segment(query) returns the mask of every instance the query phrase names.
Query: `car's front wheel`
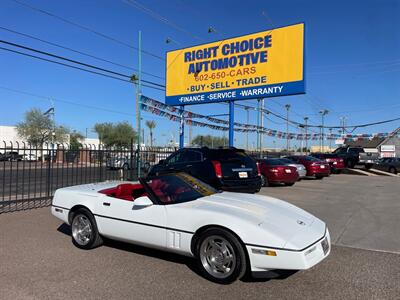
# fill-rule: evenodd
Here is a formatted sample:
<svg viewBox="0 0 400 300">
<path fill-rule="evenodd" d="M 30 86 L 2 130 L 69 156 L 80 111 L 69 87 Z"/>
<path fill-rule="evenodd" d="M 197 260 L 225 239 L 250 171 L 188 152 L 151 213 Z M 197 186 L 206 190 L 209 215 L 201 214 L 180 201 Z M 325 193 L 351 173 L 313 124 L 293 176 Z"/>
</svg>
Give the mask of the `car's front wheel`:
<svg viewBox="0 0 400 300">
<path fill-rule="evenodd" d="M 214 228 L 206 230 L 199 239 L 196 249 L 196 255 L 199 268 L 206 278 L 217 283 L 228 284 L 243 277 L 246 271 L 246 256 L 244 248 L 236 237 L 228 231 Z"/>
<path fill-rule="evenodd" d="M 88 250 L 97 247 L 101 245 L 103 241 L 98 231 L 96 223 L 92 214 L 86 209 L 79 209 L 74 213 L 71 224 L 72 240 L 73 244 L 79 248 Z"/>
</svg>

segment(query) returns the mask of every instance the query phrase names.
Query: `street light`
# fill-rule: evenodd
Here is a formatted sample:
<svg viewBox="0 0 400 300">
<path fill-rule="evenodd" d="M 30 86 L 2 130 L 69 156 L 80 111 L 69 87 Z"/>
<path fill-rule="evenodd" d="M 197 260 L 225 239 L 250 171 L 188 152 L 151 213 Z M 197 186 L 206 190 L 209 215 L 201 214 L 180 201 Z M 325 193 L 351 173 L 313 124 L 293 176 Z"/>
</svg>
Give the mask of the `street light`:
<svg viewBox="0 0 400 300">
<path fill-rule="evenodd" d="M 287 145 L 286 149 L 287 147 L 287 152 L 289 152 L 290 145 L 289 142 L 289 110 L 291 106 L 289 105 L 291 104 L 286 104 L 285 107 L 287 111 L 286 126 L 286 133 Z"/>
<path fill-rule="evenodd" d="M 321 114 L 322 121 L 321 126 L 321 136 L 320 134 L 321 141 L 320 146 L 320 150 L 322 153 L 324 146 L 324 116 L 328 114 L 329 111 L 325 109 L 322 110 L 318 112 Z"/>
</svg>

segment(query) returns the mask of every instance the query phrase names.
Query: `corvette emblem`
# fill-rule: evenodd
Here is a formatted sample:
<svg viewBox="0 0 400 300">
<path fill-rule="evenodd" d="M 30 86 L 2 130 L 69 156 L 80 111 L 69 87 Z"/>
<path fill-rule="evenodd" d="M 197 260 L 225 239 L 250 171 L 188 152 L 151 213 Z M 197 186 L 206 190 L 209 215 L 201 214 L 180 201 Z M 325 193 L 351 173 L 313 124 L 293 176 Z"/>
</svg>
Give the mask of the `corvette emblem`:
<svg viewBox="0 0 400 300">
<path fill-rule="evenodd" d="M 300 220 L 297 220 L 297 223 L 300 225 L 306 225 L 306 223 Z"/>
</svg>

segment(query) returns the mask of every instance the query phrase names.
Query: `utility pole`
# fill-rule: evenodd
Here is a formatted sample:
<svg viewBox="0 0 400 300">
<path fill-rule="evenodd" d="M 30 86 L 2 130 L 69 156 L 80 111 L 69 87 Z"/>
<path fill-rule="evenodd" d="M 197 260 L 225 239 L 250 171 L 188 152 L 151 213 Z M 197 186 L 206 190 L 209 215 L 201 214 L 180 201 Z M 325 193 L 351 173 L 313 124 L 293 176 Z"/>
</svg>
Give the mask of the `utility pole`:
<svg viewBox="0 0 400 300">
<path fill-rule="evenodd" d="M 291 104 L 286 104 L 285 107 L 287 111 L 286 118 L 287 116 L 286 121 L 286 133 L 287 145 L 286 147 L 288 153 L 290 148 L 289 137 L 289 111 L 291 106 L 289 105 Z"/>
<path fill-rule="evenodd" d="M 342 116 L 341 118 L 340 116 L 340 120 L 342 128 L 342 134 L 345 134 L 345 123 L 347 118 L 346 116 Z"/>
<path fill-rule="evenodd" d="M 259 152 L 260 146 L 260 127 L 259 129 L 260 125 L 260 111 L 261 113 L 260 104 L 260 99 L 257 99 L 257 149 Z"/>
<path fill-rule="evenodd" d="M 263 148 L 263 136 L 264 120 L 264 99 L 261 99 L 261 108 L 259 114 L 260 112 L 261 121 L 260 140 L 260 155 L 261 155 Z"/>
<path fill-rule="evenodd" d="M 308 117 L 304 117 L 305 125 L 304 124 L 305 130 L 305 141 L 306 155 L 308 152 L 308 135 L 307 137 L 308 133 L 308 122 L 309 118 Z"/>
<path fill-rule="evenodd" d="M 320 152 L 323 152 L 324 144 L 324 119 L 325 115 L 327 115 L 329 111 L 325 109 L 324 109 L 319 112 L 321 115 L 322 120 L 321 124 L 320 145 Z"/>
<path fill-rule="evenodd" d="M 137 120 L 136 118 L 137 132 L 137 152 L 136 161 L 137 171 L 137 175 L 138 179 L 140 177 L 141 169 L 140 155 L 141 137 L 141 111 L 140 107 L 141 97 L 141 67 L 142 69 L 141 62 L 141 31 L 139 31 L 138 38 L 138 72 L 136 98 L 136 112 Z"/>
<path fill-rule="evenodd" d="M 329 149 L 331 152 L 332 144 L 331 146 L 332 140 L 332 128 L 329 128 Z"/>
<path fill-rule="evenodd" d="M 301 138 L 300 144 L 301 142 L 300 146 L 301 154 L 304 154 L 304 148 L 303 141 L 304 143 L 303 132 L 304 125 L 301 124 L 299 125 L 298 126 L 300 130 Z"/>
<path fill-rule="evenodd" d="M 249 141 L 248 139 L 249 137 L 249 133 L 250 132 L 246 131 L 246 150 L 249 150 L 249 143 L 248 145 Z M 249 107 L 246 106 L 245 108 L 247 116 L 246 120 L 246 124 L 249 124 Z"/>
</svg>

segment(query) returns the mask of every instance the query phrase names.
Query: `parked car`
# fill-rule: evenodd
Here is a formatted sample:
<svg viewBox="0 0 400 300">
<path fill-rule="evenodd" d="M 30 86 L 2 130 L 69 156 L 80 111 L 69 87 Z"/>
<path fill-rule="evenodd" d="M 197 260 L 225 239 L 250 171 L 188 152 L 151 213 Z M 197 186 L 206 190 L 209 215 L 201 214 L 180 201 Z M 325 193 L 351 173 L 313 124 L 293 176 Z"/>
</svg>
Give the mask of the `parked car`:
<svg viewBox="0 0 400 300">
<path fill-rule="evenodd" d="M 326 162 L 330 165 L 331 171 L 333 173 L 337 174 L 341 173 L 344 168 L 345 170 L 345 166 L 346 168 L 343 158 L 342 158 L 335 154 L 329 153 L 313 153 L 309 155 L 317 158 Z"/>
<path fill-rule="evenodd" d="M 133 161 L 131 161 L 130 157 L 124 156 L 113 156 L 115 157 L 111 157 L 106 160 L 106 167 L 110 169 L 123 169 L 125 170 L 136 169 L 137 162 L 136 161 L 136 157 L 133 157 Z M 141 161 L 141 169 L 142 169 L 146 172 L 150 169 L 150 165 L 149 162 L 145 162 Z"/>
<path fill-rule="evenodd" d="M 37 155 L 36 155 L 32 153 L 25 153 L 27 154 L 23 154 L 22 159 L 24 161 L 28 161 L 33 162 L 38 161 Z"/>
<path fill-rule="evenodd" d="M 396 174 L 400 172 L 400 158 L 399 158 L 393 157 L 395 158 L 384 158 L 380 159 L 374 164 L 374 168 L 380 170 Z"/>
<path fill-rule="evenodd" d="M 307 170 L 306 170 L 305 166 L 299 163 L 297 163 L 287 158 L 280 158 L 281 161 L 287 165 L 290 166 L 296 167 L 297 171 L 299 175 L 299 179 L 305 178 L 307 174 Z"/>
<path fill-rule="evenodd" d="M 22 159 L 22 155 L 21 155 L 16 151 L 10 151 L 6 152 L 0 156 L 0 160 L 3 161 L 21 161 Z"/>
<path fill-rule="evenodd" d="M 261 179 L 259 169 L 255 161 L 246 154 L 244 150 L 233 148 L 224 148 L 214 149 L 206 147 L 200 148 L 183 148 L 170 155 L 166 160 L 162 160 L 151 168 L 149 172 L 149 176 L 156 175 L 161 172 L 170 171 L 183 171 L 209 184 L 217 189 L 232 191 L 253 193 L 259 191 L 261 187 Z"/>
<path fill-rule="evenodd" d="M 205 277 L 218 283 L 226 284 L 242 278 L 247 272 L 262 273 L 276 269 L 306 270 L 323 261 L 330 254 L 330 235 L 325 223 L 307 212 L 287 202 L 266 196 L 226 192 L 222 192 L 185 173 L 175 173 L 143 178 L 136 182 L 128 182 L 114 181 L 61 188 L 56 191 L 52 203 L 51 211 L 53 215 L 71 226 L 72 243 L 80 249 L 91 249 L 101 245 L 104 237 L 142 245 L 191 257 L 197 261 L 198 268 Z"/>
<path fill-rule="evenodd" d="M 262 185 L 266 186 L 278 184 L 283 184 L 287 186 L 292 186 L 299 179 L 299 175 L 296 167 L 290 166 L 281 160 L 277 158 L 271 158 L 269 159 L 261 159 L 256 161 L 259 163 L 261 174 Z"/>
<path fill-rule="evenodd" d="M 371 152 L 366 153 L 363 148 L 359 147 L 338 147 L 333 153 L 337 155 L 343 159 L 346 166 L 350 168 L 354 168 L 357 165 L 362 165 L 366 167 L 368 169 L 372 167 L 374 163 L 378 160 L 380 154 L 376 153 L 369 153 Z"/>
<path fill-rule="evenodd" d="M 287 156 L 286 158 L 301 164 L 305 166 L 307 172 L 306 175 L 309 176 L 315 177 L 317 179 L 321 179 L 330 175 L 330 168 L 329 164 L 321 160 L 311 156 L 303 155 L 295 155 L 293 156 Z"/>
</svg>

